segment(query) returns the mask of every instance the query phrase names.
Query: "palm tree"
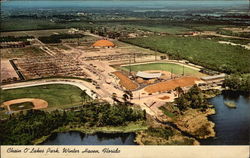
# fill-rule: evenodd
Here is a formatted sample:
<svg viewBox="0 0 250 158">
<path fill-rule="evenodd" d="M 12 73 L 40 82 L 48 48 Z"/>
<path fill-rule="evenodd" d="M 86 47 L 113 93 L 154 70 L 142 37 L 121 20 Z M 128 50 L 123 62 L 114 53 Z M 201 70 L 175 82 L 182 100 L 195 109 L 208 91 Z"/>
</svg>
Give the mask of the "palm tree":
<svg viewBox="0 0 250 158">
<path fill-rule="evenodd" d="M 175 90 L 177 93 L 177 95 L 178 97 L 184 93 L 183 89 L 180 87 L 176 87 Z"/>
<path fill-rule="evenodd" d="M 112 98 L 114 102 L 113 103 L 117 102 L 117 94 L 116 93 L 112 93 Z"/>
</svg>

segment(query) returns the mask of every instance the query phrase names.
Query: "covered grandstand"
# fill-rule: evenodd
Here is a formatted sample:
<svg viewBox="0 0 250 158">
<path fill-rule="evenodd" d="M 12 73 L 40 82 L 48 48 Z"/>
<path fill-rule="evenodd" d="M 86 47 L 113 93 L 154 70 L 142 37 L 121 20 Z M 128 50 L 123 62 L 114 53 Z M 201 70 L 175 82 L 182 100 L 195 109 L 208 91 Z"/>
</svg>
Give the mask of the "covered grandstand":
<svg viewBox="0 0 250 158">
<path fill-rule="evenodd" d="M 160 78 L 162 74 L 163 73 L 150 73 L 139 71 L 136 73 L 136 77 L 139 77 L 145 79 L 151 79 Z"/>
</svg>

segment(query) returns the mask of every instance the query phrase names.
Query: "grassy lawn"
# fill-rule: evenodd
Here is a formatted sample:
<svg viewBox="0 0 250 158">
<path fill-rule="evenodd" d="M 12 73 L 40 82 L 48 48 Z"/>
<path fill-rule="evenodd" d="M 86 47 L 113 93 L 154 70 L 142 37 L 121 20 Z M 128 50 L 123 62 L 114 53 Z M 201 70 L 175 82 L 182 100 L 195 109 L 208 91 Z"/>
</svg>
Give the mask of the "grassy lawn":
<svg viewBox="0 0 250 158">
<path fill-rule="evenodd" d="M 136 45 L 146 48 L 151 48 L 149 49 L 160 51 L 158 52 L 166 53 L 174 57 L 183 58 L 192 62 L 196 64 L 201 65 L 208 68 L 225 72 L 240 72 L 245 73 L 250 72 L 250 60 L 248 60 L 250 57 L 250 51 L 243 48 L 239 46 L 234 46 L 226 44 L 221 44 L 214 40 L 205 39 L 200 37 L 191 37 L 169 36 L 152 36 L 150 37 L 144 38 L 124 39 L 123 41 Z"/>
<path fill-rule="evenodd" d="M 69 107 L 73 105 L 80 105 L 82 102 L 82 100 L 88 101 L 90 98 L 86 93 L 82 98 L 81 96 L 82 90 L 77 87 L 71 85 L 57 84 L 53 84 L 51 85 L 46 85 L 31 87 L 14 89 L 6 90 L 1 90 L 1 103 L 5 102 L 6 101 L 14 99 L 27 98 L 37 98 L 42 99 L 48 102 L 49 106 L 48 108 L 50 109 L 57 108 L 62 108 Z"/>
<path fill-rule="evenodd" d="M 182 75 L 183 71 L 183 66 L 177 64 L 171 63 L 149 63 L 149 64 L 131 65 L 131 69 L 133 71 L 138 71 L 155 70 L 160 70 L 167 71 L 171 72 L 171 70 L 174 74 L 181 75 Z M 190 75 L 200 77 L 205 75 L 203 74 L 198 71 L 188 67 L 184 67 L 184 75 Z M 129 71 L 130 67 L 130 66 L 125 66 L 121 68 L 124 70 Z"/>
<path fill-rule="evenodd" d="M 10 105 L 10 109 L 13 111 L 16 111 L 28 109 L 32 109 L 34 106 L 32 102 L 24 102 L 22 103 L 18 103 Z"/>
<path fill-rule="evenodd" d="M 28 56 L 32 57 L 37 56 L 46 55 L 46 53 L 44 51 L 37 47 L 29 46 L 28 47 L 20 48 L 14 48 L 2 49 L 1 52 L 1 58 L 17 58 L 28 57 Z"/>
<path fill-rule="evenodd" d="M 138 26 L 140 25 L 136 26 L 136 25 L 133 27 L 137 27 L 139 29 L 151 31 L 156 32 L 163 32 L 171 34 L 175 34 L 182 33 L 186 32 L 193 31 L 192 29 L 185 27 L 180 26 L 166 25 L 158 25 Z"/>
<path fill-rule="evenodd" d="M 1 31 L 6 31 L 25 30 L 32 30 L 51 29 L 64 29 L 73 27 L 77 27 L 82 28 L 83 26 L 87 26 L 90 25 L 86 22 L 77 22 L 59 23 L 52 22 L 48 19 L 39 19 L 21 18 L 13 18 L 9 19 L 5 19 L 1 24 Z"/>
<path fill-rule="evenodd" d="M 159 109 L 163 111 L 164 114 L 171 118 L 174 118 L 175 116 L 175 114 L 167 110 L 168 109 L 164 106 L 161 106 Z"/>
</svg>

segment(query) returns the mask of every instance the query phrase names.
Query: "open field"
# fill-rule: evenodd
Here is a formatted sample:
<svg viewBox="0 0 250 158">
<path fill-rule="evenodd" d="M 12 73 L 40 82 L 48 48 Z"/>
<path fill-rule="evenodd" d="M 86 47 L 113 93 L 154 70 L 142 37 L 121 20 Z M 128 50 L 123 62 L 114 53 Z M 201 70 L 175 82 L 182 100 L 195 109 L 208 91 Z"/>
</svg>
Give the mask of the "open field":
<svg viewBox="0 0 250 158">
<path fill-rule="evenodd" d="M 179 65 L 180 64 L 168 63 L 150 63 L 146 64 L 141 64 L 121 67 L 128 72 L 131 67 L 132 72 L 133 71 L 140 71 L 155 70 L 159 70 L 171 72 L 174 74 L 178 75 L 182 75 L 183 73 L 183 66 Z M 201 73 L 197 70 L 184 66 L 184 75 L 192 76 L 196 76 L 198 77 L 203 76 L 205 75 Z"/>
<path fill-rule="evenodd" d="M 157 50 L 163 53 L 166 53 L 176 58 L 183 58 L 192 62 L 196 64 L 204 66 L 204 67 L 225 72 L 241 72 L 243 73 L 250 72 L 250 61 L 248 60 L 250 57 L 250 51 L 243 48 L 239 46 L 233 46 L 226 44 L 221 44 L 216 41 L 202 38 L 198 37 L 189 37 L 167 36 L 166 37 L 160 36 L 149 36 L 151 37 L 144 38 L 124 39 L 123 41 L 140 46 L 154 50 Z"/>
<path fill-rule="evenodd" d="M 183 26 L 166 25 L 160 25 L 155 24 L 153 25 L 130 25 L 130 27 L 131 27 L 147 31 L 158 32 L 162 32 L 172 34 L 184 33 L 185 32 L 194 31 L 193 29 Z"/>
<path fill-rule="evenodd" d="M 173 80 L 161 82 L 153 85 L 147 86 L 144 90 L 148 93 L 165 92 L 169 90 L 173 90 L 178 87 L 185 87 L 194 85 L 196 81 L 200 80 L 199 79 L 194 77 L 181 77 L 183 78 L 178 78 Z"/>
<path fill-rule="evenodd" d="M 37 98 L 42 99 L 48 102 L 48 108 L 62 108 L 66 107 L 80 104 L 85 101 L 90 100 L 90 97 L 80 89 L 74 86 L 61 84 L 51 84 L 53 85 L 33 86 L 35 87 L 20 88 L 16 89 L 4 90 L 1 91 L 1 103 L 11 100 L 15 99 L 28 98 Z M 80 95 L 83 94 L 85 95 Z"/>
<path fill-rule="evenodd" d="M 87 26 L 90 25 L 86 22 L 73 22 L 67 23 L 69 22 L 63 23 L 58 23 L 52 22 L 48 19 L 40 19 L 22 18 L 14 18 L 10 19 L 7 19 L 2 22 L 1 29 L 1 31 L 5 31 L 28 30 L 34 30 L 53 29 L 63 29 L 73 27 L 77 27 L 82 28 L 83 26 Z"/>
<path fill-rule="evenodd" d="M 13 48 L 1 49 L 1 56 L 2 60 L 4 58 L 10 59 L 12 58 L 16 58 L 29 57 L 27 56 L 31 57 L 42 56 L 47 54 L 44 51 L 37 47 L 31 46 L 28 47 L 20 48 Z"/>
<path fill-rule="evenodd" d="M 48 30 L 35 30 L 19 31 L 7 32 L 3 32 L 2 31 L 1 36 L 27 36 L 27 35 L 36 37 L 43 36 L 49 36 L 55 34 L 63 33 L 67 33 L 68 31 L 68 29 L 50 29 Z"/>
</svg>

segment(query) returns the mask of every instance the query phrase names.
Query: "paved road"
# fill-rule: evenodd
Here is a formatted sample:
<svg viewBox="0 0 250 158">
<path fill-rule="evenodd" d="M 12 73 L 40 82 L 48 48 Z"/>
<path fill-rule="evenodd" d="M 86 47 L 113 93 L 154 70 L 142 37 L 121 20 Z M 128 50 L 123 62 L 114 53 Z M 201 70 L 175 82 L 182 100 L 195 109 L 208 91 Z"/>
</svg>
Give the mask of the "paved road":
<svg viewBox="0 0 250 158">
<path fill-rule="evenodd" d="M 35 81 L 30 81 L 17 83 L 5 85 L 0 86 L 3 90 L 12 89 L 29 87 L 42 85 L 57 84 L 66 84 L 76 86 L 82 90 L 85 90 L 86 92 L 91 98 L 96 99 L 97 97 L 105 100 L 112 104 L 113 103 L 112 96 L 111 94 L 109 97 L 104 98 L 97 93 L 99 92 L 93 93 L 93 92 L 90 87 L 90 83 L 89 83 L 85 81 L 74 79 L 41 79 L 43 80 Z M 155 112 L 151 109 L 143 104 L 141 105 L 140 105 L 143 110 L 146 110 L 147 113 L 151 115 L 155 115 Z M 142 96 L 141 100 L 143 98 Z"/>
</svg>

